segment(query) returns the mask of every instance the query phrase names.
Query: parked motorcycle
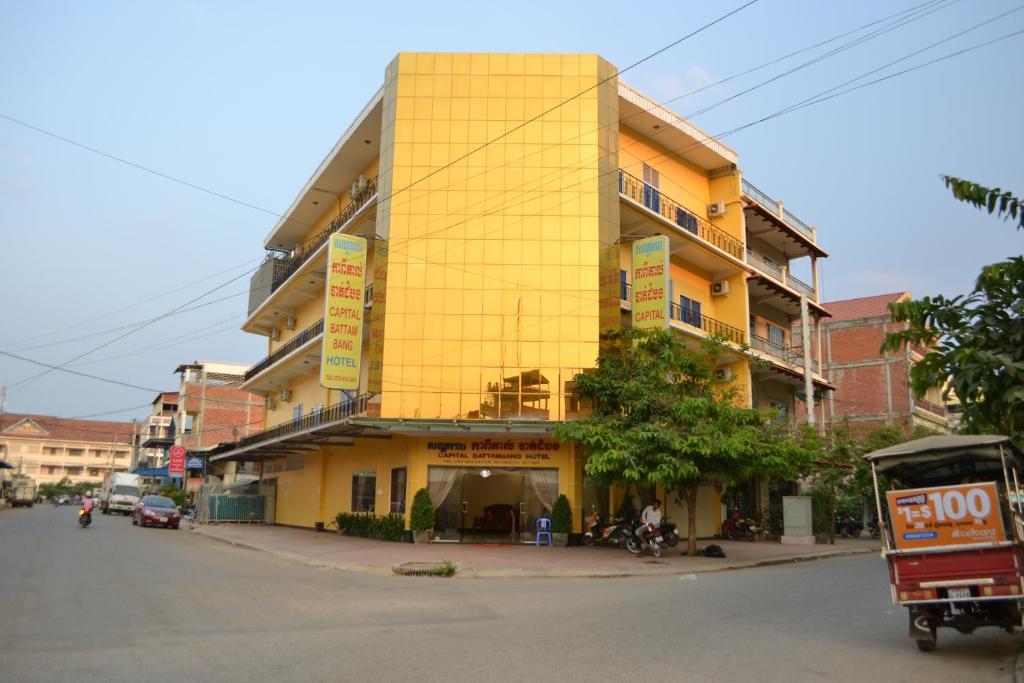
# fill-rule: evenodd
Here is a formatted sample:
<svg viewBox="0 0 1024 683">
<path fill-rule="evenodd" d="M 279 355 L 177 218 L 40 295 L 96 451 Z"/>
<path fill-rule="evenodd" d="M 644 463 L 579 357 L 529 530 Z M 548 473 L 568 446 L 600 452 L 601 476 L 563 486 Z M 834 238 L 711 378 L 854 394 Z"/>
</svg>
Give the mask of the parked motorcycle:
<svg viewBox="0 0 1024 683">
<path fill-rule="evenodd" d="M 655 557 L 661 557 L 664 548 L 666 544 L 660 528 L 638 522 L 633 526 L 626 542 L 626 546 L 627 550 L 635 555 L 642 556 L 645 552 L 649 552 Z M 643 538 L 639 537 L 636 532 L 639 529 L 644 529 Z"/>
<path fill-rule="evenodd" d="M 92 519 L 91 510 L 81 509 L 79 513 L 78 521 L 81 527 L 84 528 L 88 527 L 91 523 Z"/>
<path fill-rule="evenodd" d="M 598 545 L 605 545 L 617 547 L 624 546 L 633 526 L 623 519 L 617 519 L 613 523 L 605 525 L 596 520 L 584 534 L 583 539 L 584 544 L 591 546 Z"/>
<path fill-rule="evenodd" d="M 753 520 L 740 517 L 737 512 L 733 515 L 722 522 L 721 537 L 733 540 L 741 540 L 754 541 L 763 533 L 763 529 L 757 525 Z"/>
<path fill-rule="evenodd" d="M 680 535 L 676 524 L 671 522 L 663 521 L 659 528 L 666 544 L 670 547 L 675 547 L 678 543 L 680 539 Z"/>
<path fill-rule="evenodd" d="M 872 539 L 880 539 L 880 528 L 877 520 L 873 519 L 868 522 L 868 528 L 869 534 Z"/>
<path fill-rule="evenodd" d="M 844 538 L 855 538 L 859 537 L 863 529 L 862 522 L 851 517 L 836 516 L 836 532 Z"/>
</svg>

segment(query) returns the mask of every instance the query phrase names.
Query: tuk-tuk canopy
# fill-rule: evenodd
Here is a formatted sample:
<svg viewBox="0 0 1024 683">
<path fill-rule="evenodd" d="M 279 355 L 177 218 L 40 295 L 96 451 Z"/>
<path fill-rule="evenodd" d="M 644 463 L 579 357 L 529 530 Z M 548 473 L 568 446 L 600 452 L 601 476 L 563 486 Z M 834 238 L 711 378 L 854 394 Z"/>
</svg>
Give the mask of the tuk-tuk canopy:
<svg viewBox="0 0 1024 683">
<path fill-rule="evenodd" d="M 909 483 L 915 480 L 938 480 L 972 475 L 1002 477 L 1001 447 L 1008 467 L 1023 471 L 1021 454 L 1008 437 L 999 435 L 942 435 L 922 438 L 875 451 L 864 456 L 879 473 L 887 473 Z"/>
</svg>

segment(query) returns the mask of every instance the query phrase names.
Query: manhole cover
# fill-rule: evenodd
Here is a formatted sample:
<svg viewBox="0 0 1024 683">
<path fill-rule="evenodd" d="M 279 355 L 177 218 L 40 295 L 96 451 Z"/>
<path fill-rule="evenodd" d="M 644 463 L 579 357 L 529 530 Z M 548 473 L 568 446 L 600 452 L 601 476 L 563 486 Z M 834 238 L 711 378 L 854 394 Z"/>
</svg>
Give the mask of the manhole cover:
<svg viewBox="0 0 1024 683">
<path fill-rule="evenodd" d="M 452 576 L 456 573 L 457 568 L 453 563 L 442 561 L 440 562 L 408 562 L 399 564 L 393 566 L 393 572 L 398 575 L 405 576 L 424 576 L 447 577 Z"/>
</svg>

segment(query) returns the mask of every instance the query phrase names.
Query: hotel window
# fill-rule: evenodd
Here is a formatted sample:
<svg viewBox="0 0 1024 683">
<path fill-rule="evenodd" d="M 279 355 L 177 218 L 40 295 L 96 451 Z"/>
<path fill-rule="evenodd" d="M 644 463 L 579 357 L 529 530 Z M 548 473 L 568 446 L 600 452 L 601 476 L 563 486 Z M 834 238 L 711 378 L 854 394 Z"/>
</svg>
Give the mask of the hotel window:
<svg viewBox="0 0 1024 683">
<path fill-rule="evenodd" d="M 103 457 L 104 454 L 102 450 L 97 449 L 91 449 L 89 454 L 93 457 Z"/>
<path fill-rule="evenodd" d="M 128 453 L 127 451 L 118 451 L 116 452 L 115 453 L 115 458 L 120 459 L 127 457 Z"/>
<path fill-rule="evenodd" d="M 627 270 L 624 269 L 620 269 L 620 300 L 625 301 L 630 301 L 627 277 Z"/>
<path fill-rule="evenodd" d="M 68 456 L 80 457 L 84 455 L 84 449 L 76 448 L 70 448 L 66 451 Z"/>
<path fill-rule="evenodd" d="M 56 447 L 47 446 L 43 448 L 43 453 L 49 455 L 60 455 L 62 452 L 62 448 Z"/>
<path fill-rule="evenodd" d="M 777 411 L 772 421 L 777 424 L 786 424 L 789 420 L 789 407 L 787 404 L 774 401 L 770 401 L 769 405 L 772 410 Z"/>
<path fill-rule="evenodd" d="M 352 485 L 351 512 L 375 512 L 376 471 L 371 470 L 354 471 L 352 477 Z"/>
<path fill-rule="evenodd" d="M 681 321 L 695 327 L 702 328 L 701 318 L 702 314 L 702 306 L 700 302 L 689 298 L 680 294 Z"/>
<path fill-rule="evenodd" d="M 769 343 L 780 348 L 785 348 L 786 344 L 785 336 L 785 332 L 783 328 L 771 323 L 766 323 L 767 334 Z"/>
<path fill-rule="evenodd" d="M 643 164 L 643 173 L 644 191 L 643 202 L 646 207 L 655 212 L 660 213 L 660 176 L 659 172 L 646 164 Z"/>
<path fill-rule="evenodd" d="M 407 468 L 395 468 L 391 470 L 390 507 L 390 513 L 397 514 L 404 514 L 406 505 Z"/>
</svg>

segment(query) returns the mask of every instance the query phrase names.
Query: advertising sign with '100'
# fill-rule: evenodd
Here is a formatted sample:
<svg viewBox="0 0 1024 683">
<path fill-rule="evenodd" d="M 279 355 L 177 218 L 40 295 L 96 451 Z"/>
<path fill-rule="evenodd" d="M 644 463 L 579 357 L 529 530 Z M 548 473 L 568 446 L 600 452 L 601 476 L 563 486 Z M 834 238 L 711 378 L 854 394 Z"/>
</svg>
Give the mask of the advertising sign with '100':
<svg viewBox="0 0 1024 683">
<path fill-rule="evenodd" d="M 999 542 L 1006 540 L 995 482 L 985 482 L 893 491 L 887 493 L 889 511 L 896 548 L 912 549 Z"/>
<path fill-rule="evenodd" d="M 330 237 L 328 252 L 323 338 L 320 374 L 320 384 L 325 388 L 353 391 L 359 389 L 363 322 L 366 261 L 366 238 L 338 233 Z"/>
</svg>

